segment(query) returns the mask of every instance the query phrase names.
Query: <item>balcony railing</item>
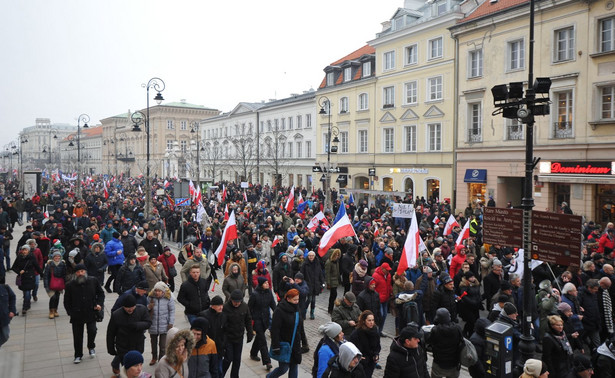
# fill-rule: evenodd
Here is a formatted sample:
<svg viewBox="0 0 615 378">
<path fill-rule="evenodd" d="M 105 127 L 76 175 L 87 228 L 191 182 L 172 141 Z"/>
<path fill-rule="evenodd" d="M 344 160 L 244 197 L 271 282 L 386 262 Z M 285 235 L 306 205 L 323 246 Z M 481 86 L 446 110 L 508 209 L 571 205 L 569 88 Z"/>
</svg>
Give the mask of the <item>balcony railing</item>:
<svg viewBox="0 0 615 378">
<path fill-rule="evenodd" d="M 554 138 L 560 139 L 569 138 L 573 138 L 572 122 L 555 122 L 553 123 L 554 131 Z"/>
<path fill-rule="evenodd" d="M 480 129 L 470 129 L 468 135 L 468 142 L 473 143 L 483 142 L 482 141 L 482 134 Z"/>
<path fill-rule="evenodd" d="M 519 125 L 513 125 L 511 126 L 507 126 L 506 131 L 506 140 L 524 140 L 523 127 Z"/>
</svg>

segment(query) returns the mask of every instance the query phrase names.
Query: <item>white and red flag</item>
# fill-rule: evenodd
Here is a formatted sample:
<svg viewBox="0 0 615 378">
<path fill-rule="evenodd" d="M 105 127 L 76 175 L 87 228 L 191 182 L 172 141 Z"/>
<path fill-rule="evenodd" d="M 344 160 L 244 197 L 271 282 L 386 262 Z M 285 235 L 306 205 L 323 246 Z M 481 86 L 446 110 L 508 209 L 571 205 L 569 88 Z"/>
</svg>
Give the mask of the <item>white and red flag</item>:
<svg viewBox="0 0 615 378">
<path fill-rule="evenodd" d="M 437 216 L 434 216 L 433 221 L 434 225 L 438 225 L 440 223 L 440 219 L 439 216 L 435 215 Z"/>
<path fill-rule="evenodd" d="M 415 211 L 412 214 L 411 222 L 404 245 L 397 271 L 397 275 L 403 275 L 407 268 L 411 268 L 415 266 L 419 255 L 422 251 L 427 249 L 423 241 L 420 236 Z"/>
<path fill-rule="evenodd" d="M 224 216 L 224 221 L 228 221 L 229 219 L 228 205 L 225 205 Z"/>
<path fill-rule="evenodd" d="M 230 240 L 237 239 L 237 230 L 234 211 L 232 211 L 228 221 L 223 232 L 220 244 L 215 252 L 219 267 L 224 263 L 224 258 L 226 253 L 227 245 Z"/>
<path fill-rule="evenodd" d="M 458 245 L 462 245 L 463 241 L 464 240 L 469 238 L 469 230 L 470 220 L 468 219 L 460 233 L 456 241 L 456 246 Z"/>
<path fill-rule="evenodd" d="M 455 217 L 451 214 L 448 219 L 443 232 L 443 235 L 446 236 L 452 233 L 454 227 L 460 227 L 459 223 L 456 221 Z"/>
<path fill-rule="evenodd" d="M 109 193 L 107 187 L 107 183 L 105 183 L 104 186 L 104 198 L 107 199 L 109 198 Z"/>
<path fill-rule="evenodd" d="M 329 224 L 323 212 L 321 211 L 315 215 L 310 221 L 307 226 L 307 227 L 311 232 L 315 231 L 318 226 L 318 225 L 321 220 L 328 226 Z"/>
<path fill-rule="evenodd" d="M 343 217 L 328 230 L 323 236 L 319 244 L 318 251 L 319 256 L 323 257 L 330 248 L 340 239 L 344 237 L 349 237 L 353 236 L 356 237 L 355 231 L 348 218 L 349 217 Z"/>
<path fill-rule="evenodd" d="M 375 224 L 374 237 L 377 237 L 378 236 L 380 232 L 377 224 Z"/>
<path fill-rule="evenodd" d="M 273 242 L 272 243 L 271 248 L 274 248 L 281 240 L 282 238 L 283 237 L 278 235 L 278 236 L 275 237 Z"/>
<path fill-rule="evenodd" d="M 201 204 L 202 198 L 202 194 L 200 188 L 201 187 L 196 187 L 194 202 L 197 204 Z"/>
<path fill-rule="evenodd" d="M 284 207 L 286 211 L 290 213 L 293 210 L 294 206 L 294 185 L 293 185 L 290 191 L 288 198 Z"/>
<path fill-rule="evenodd" d="M 247 203 L 248 201 L 247 195 L 245 189 L 243 193 L 244 201 L 245 202 Z"/>
<path fill-rule="evenodd" d="M 225 202 L 226 200 L 227 195 L 226 188 L 223 184 L 222 197 L 222 202 Z"/>
</svg>

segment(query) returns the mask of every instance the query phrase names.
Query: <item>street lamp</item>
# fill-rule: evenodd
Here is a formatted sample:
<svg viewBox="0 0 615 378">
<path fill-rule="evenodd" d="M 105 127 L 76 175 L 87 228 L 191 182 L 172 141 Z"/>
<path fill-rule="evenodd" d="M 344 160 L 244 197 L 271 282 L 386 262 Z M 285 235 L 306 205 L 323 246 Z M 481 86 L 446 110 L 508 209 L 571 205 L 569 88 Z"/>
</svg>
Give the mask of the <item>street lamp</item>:
<svg viewBox="0 0 615 378">
<path fill-rule="evenodd" d="M 337 143 L 339 143 L 338 134 L 339 136 L 339 130 L 336 126 L 332 126 L 331 119 L 331 103 L 328 97 L 322 95 L 317 102 L 320 108 L 319 115 L 328 115 L 327 149 L 327 160 L 324 186 L 325 198 L 325 211 L 328 209 L 332 209 L 331 200 L 331 153 L 337 153 Z M 335 145 L 331 145 L 333 141 Z"/>
<path fill-rule="evenodd" d="M 88 123 L 90 120 L 90 116 L 84 113 L 80 115 L 77 120 L 78 121 L 77 140 L 77 181 L 76 185 L 77 197 L 80 198 L 81 192 L 81 151 L 80 138 L 81 122 L 83 122 L 83 128 L 89 128 Z M 74 146 L 72 139 L 69 145 L 70 147 Z"/>
<path fill-rule="evenodd" d="M 23 152 L 24 144 L 28 142 L 28 138 L 24 136 L 20 136 L 19 138 L 20 146 L 18 151 L 14 152 L 15 154 L 19 153 L 19 187 L 23 195 L 23 187 L 24 189 L 23 182 Z"/>
<path fill-rule="evenodd" d="M 197 171 L 196 180 L 196 185 L 199 189 L 200 187 L 200 152 L 202 151 L 202 147 L 200 145 L 200 131 L 199 133 L 200 123 L 196 121 L 192 123 L 191 128 L 191 133 L 196 133 L 197 138 L 196 139 L 196 167 Z"/>
</svg>

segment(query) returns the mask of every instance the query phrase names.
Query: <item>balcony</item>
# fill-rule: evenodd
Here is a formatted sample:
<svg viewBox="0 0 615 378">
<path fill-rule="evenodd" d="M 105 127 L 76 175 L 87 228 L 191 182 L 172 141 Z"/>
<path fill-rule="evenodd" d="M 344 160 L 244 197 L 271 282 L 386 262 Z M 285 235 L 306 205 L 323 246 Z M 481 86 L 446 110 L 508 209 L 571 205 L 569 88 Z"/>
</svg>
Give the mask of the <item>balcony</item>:
<svg viewBox="0 0 615 378">
<path fill-rule="evenodd" d="M 553 135 L 555 139 L 560 139 L 573 138 L 573 135 L 572 122 L 564 121 L 566 122 L 554 122 L 553 125 L 554 131 L 553 129 L 554 134 Z"/>
<path fill-rule="evenodd" d="M 506 127 L 506 140 L 524 140 L 523 127 L 519 125 L 512 125 Z"/>
<path fill-rule="evenodd" d="M 482 136 L 481 129 L 470 129 L 468 135 L 468 143 L 478 143 L 482 142 Z"/>
</svg>

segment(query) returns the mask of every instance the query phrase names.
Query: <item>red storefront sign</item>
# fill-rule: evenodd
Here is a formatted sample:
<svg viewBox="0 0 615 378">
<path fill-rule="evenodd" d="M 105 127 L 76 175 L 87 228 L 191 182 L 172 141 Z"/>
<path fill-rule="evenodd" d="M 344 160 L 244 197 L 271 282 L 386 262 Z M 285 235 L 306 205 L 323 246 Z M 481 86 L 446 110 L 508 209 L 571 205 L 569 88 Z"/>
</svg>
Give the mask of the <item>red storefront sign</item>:
<svg viewBox="0 0 615 378">
<path fill-rule="evenodd" d="M 612 174 L 612 162 L 551 162 L 551 174 L 573 174 L 596 175 L 608 175 Z"/>
</svg>

